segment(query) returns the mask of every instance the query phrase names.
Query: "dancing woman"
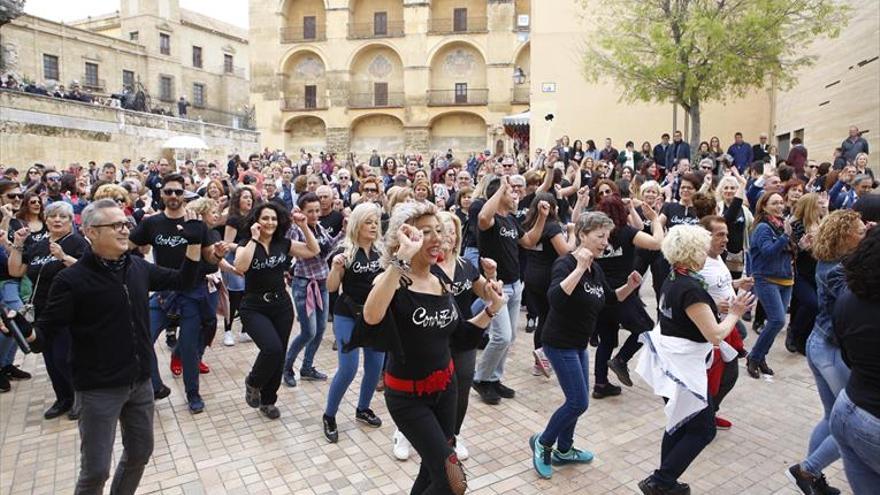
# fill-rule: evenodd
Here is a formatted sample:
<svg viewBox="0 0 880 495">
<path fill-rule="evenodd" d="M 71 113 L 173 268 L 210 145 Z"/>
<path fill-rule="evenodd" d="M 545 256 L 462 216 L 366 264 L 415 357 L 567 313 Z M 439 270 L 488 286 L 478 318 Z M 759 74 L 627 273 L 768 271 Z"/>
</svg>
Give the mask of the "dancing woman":
<svg viewBox="0 0 880 495">
<path fill-rule="evenodd" d="M 240 312 L 243 326 L 256 344 L 260 351 L 245 382 L 247 405 L 258 409 L 268 418 L 277 419 L 281 415 L 275 404 L 281 380 L 285 349 L 293 323 L 293 307 L 287 292 L 284 276 L 293 257 L 313 257 L 319 252 L 317 241 L 306 226 L 305 216 L 300 213 L 293 213 L 293 222 L 302 228 L 306 242 L 293 241 L 285 237 L 290 224 L 290 213 L 277 203 L 271 202 L 254 207 L 245 224 L 249 232 L 248 237 L 240 242 L 235 254 L 234 267 L 244 274 L 244 291 Z"/>
</svg>

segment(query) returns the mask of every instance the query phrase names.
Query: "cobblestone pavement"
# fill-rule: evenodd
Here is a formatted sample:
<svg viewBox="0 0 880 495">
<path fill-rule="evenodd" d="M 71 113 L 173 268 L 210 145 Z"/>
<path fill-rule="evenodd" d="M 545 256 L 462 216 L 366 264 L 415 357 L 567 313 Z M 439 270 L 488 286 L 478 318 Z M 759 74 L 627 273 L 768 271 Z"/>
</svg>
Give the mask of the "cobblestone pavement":
<svg viewBox="0 0 880 495">
<path fill-rule="evenodd" d="M 182 380 L 168 371 L 169 352 L 162 337 L 157 347 L 163 378 L 174 392 L 156 405 L 155 450 L 137 493 L 149 494 L 407 494 L 418 469 L 418 456 L 402 463 L 392 458 L 390 438 L 394 429 L 380 393 L 372 405 L 385 424 L 377 430 L 358 425 L 353 419 L 360 374 L 344 399 L 337 417 L 341 437 L 336 445 L 327 444 L 321 432 L 321 417 L 330 383 L 303 382 L 293 389 L 282 386 L 279 401 L 281 420 L 269 421 L 243 402 L 243 381 L 257 350 L 252 342 L 225 348 L 220 342 L 205 355 L 212 372 L 202 376 L 202 395 L 207 405 L 205 413 L 193 416 L 187 410 Z M 596 453 L 592 465 L 557 467 L 551 480 L 539 480 L 532 467 L 527 438 L 542 428 L 563 398 L 556 379 L 531 376 L 532 337 L 521 329 L 507 363 L 505 383 L 517 391 L 517 398 L 495 406 L 485 406 L 473 392 L 462 437 L 472 456 L 465 463 L 471 494 L 637 494 L 637 483 L 657 466 L 664 419 L 661 403 L 639 379 L 619 397 L 591 401 L 589 409 L 577 426 L 575 444 Z M 812 427 L 822 414 L 813 379 L 802 356 L 786 353 L 781 333 L 767 360 L 777 372 L 774 382 L 749 379 L 741 362 L 740 380 L 723 405 L 722 415 L 734 423 L 732 430 L 721 431 L 683 477 L 696 494 L 798 494 L 783 473 L 787 466 L 803 458 Z M 28 382 L 13 382 L 13 391 L 0 396 L 0 494 L 72 494 L 79 462 L 77 425 L 66 418 L 44 421 L 41 413 L 54 401 L 41 356 L 27 356 L 21 364 L 36 377 Z M 317 359 L 318 368 L 332 375 L 337 363 L 329 327 Z M 830 483 L 851 494 L 839 460 L 825 472 Z M 122 448 L 118 437 L 114 452 L 114 467 Z M 751 332 L 747 346 L 756 339 Z"/>
</svg>

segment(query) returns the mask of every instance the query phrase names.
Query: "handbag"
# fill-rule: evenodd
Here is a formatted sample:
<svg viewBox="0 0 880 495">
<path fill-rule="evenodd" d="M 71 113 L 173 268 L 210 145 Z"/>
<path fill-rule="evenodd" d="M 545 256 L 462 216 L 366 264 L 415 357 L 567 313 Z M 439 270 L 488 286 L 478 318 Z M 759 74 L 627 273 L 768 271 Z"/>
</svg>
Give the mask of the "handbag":
<svg viewBox="0 0 880 495">
<path fill-rule="evenodd" d="M 23 305 L 19 313 L 28 323 L 34 323 L 35 319 L 35 307 L 33 303 L 33 300 L 38 288 L 43 269 L 45 267 L 45 263 L 40 269 L 32 291 L 29 298 L 27 303 L 23 304 Z"/>
</svg>

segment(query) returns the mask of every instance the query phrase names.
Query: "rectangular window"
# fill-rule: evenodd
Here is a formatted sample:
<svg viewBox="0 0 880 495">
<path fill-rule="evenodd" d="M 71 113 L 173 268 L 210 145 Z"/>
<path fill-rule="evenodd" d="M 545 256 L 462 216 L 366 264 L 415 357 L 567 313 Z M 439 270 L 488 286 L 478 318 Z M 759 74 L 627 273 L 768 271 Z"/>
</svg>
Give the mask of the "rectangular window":
<svg viewBox="0 0 880 495">
<path fill-rule="evenodd" d="M 468 87 L 467 83 L 455 83 L 455 103 L 467 103 L 468 99 Z"/>
<path fill-rule="evenodd" d="M 305 88 L 304 108 L 311 109 L 317 108 L 317 85 L 306 85 Z"/>
<path fill-rule="evenodd" d="M 59 81 L 59 60 L 57 56 L 53 55 L 43 54 L 43 78 L 46 80 Z"/>
<path fill-rule="evenodd" d="M 170 35 L 165 33 L 160 33 L 160 53 L 164 55 L 171 55 L 170 39 Z"/>
<path fill-rule="evenodd" d="M 312 39 L 312 40 L 317 38 L 316 29 L 316 16 L 303 16 L 303 39 Z"/>
<path fill-rule="evenodd" d="M 203 68 L 202 55 L 202 48 L 198 46 L 192 46 L 192 61 L 193 67 L 198 68 Z"/>
<path fill-rule="evenodd" d="M 227 73 L 233 73 L 234 71 L 234 62 L 233 55 L 228 54 L 224 54 L 224 72 Z"/>
<path fill-rule="evenodd" d="M 86 85 L 93 87 L 99 87 L 98 68 L 98 64 L 89 62 L 85 62 L 85 69 L 84 80 Z"/>
<path fill-rule="evenodd" d="M 206 102 L 206 94 L 205 85 L 200 83 L 193 83 L 193 96 L 192 100 L 195 107 L 204 107 Z"/>
<path fill-rule="evenodd" d="M 378 36 L 382 36 L 387 35 L 387 12 L 374 12 L 374 35 Z"/>
<path fill-rule="evenodd" d="M 129 37 L 130 41 L 134 42 L 138 41 L 139 37 L 139 32 L 137 31 L 133 31 L 129 33 Z"/>
<path fill-rule="evenodd" d="M 173 101 L 173 81 L 172 77 L 168 76 L 160 76 L 160 99 L 166 101 Z"/>
<path fill-rule="evenodd" d="M 126 87 L 133 89 L 135 81 L 135 72 L 128 70 L 123 70 L 122 75 L 123 85 L 124 89 Z"/>
<path fill-rule="evenodd" d="M 375 82 L 374 85 L 374 106 L 379 107 L 388 106 L 388 82 Z"/>
<path fill-rule="evenodd" d="M 467 32 L 467 8 L 455 8 L 453 14 L 454 12 L 453 21 L 453 32 Z"/>
</svg>

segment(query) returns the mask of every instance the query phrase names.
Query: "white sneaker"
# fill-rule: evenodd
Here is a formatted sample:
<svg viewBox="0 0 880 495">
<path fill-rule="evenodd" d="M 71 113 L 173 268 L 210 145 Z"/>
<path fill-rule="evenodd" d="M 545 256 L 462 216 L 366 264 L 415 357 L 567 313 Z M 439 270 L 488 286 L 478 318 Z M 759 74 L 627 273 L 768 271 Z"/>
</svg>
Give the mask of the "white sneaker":
<svg viewBox="0 0 880 495">
<path fill-rule="evenodd" d="M 542 349 L 540 348 L 533 351 L 533 355 L 535 360 L 533 371 L 533 375 L 540 376 L 535 372 L 540 370 L 540 373 L 549 379 L 551 370 L 549 361 L 544 354 Z"/>
<path fill-rule="evenodd" d="M 232 331 L 227 331 L 225 332 L 224 333 L 223 344 L 226 346 L 233 346 L 235 345 L 235 341 L 234 336 Z"/>
<path fill-rule="evenodd" d="M 398 430 L 396 430 L 392 438 L 393 442 L 393 454 L 395 458 L 401 461 L 406 461 L 410 456 L 410 444 L 406 437 Z"/>
<path fill-rule="evenodd" d="M 456 442 L 455 451 L 457 458 L 461 461 L 466 460 L 469 456 L 469 451 L 463 443 L 460 436 L 456 436 Z"/>
<path fill-rule="evenodd" d="M 241 332 L 239 336 L 239 343 L 244 343 L 253 342 L 252 338 L 246 333 Z"/>
</svg>

